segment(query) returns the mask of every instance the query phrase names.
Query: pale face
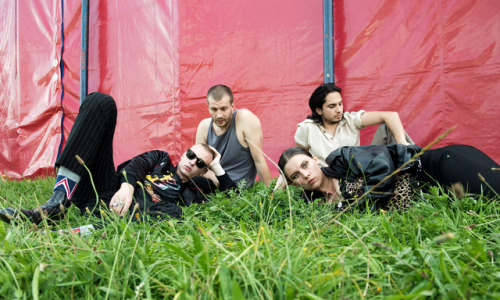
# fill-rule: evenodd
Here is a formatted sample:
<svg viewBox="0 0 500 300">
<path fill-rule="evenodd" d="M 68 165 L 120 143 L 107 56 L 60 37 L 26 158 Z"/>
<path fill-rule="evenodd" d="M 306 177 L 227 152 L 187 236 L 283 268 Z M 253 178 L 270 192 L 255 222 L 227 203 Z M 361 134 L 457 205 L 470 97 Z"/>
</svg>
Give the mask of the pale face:
<svg viewBox="0 0 500 300">
<path fill-rule="evenodd" d="M 230 103 L 230 99 L 229 95 L 224 95 L 221 100 L 217 101 L 210 97 L 208 99 L 208 108 L 212 119 L 215 125 L 222 129 L 229 128 L 232 120 L 232 114 L 234 110 L 234 106 Z"/>
<path fill-rule="evenodd" d="M 291 158 L 286 164 L 283 171 L 286 177 L 291 180 L 293 185 L 302 187 L 306 190 L 316 190 L 320 187 L 323 177 L 323 173 L 320 168 L 316 157 L 312 158 L 306 155 L 302 154 L 297 154 Z"/>
<path fill-rule="evenodd" d="M 316 112 L 322 116 L 322 122 L 328 124 L 333 124 L 337 123 L 341 121 L 343 117 L 343 106 L 341 94 L 337 92 L 330 92 L 325 98 L 325 102 L 322 107 L 322 109 L 316 109 Z"/>
<path fill-rule="evenodd" d="M 177 167 L 177 171 L 181 177 L 189 179 L 204 174 L 207 170 L 207 166 L 211 163 L 212 159 L 212 154 L 205 149 L 202 145 L 196 144 L 189 149 L 197 156 L 190 159 L 187 155 L 187 151 L 181 156 L 180 161 Z M 196 163 L 197 159 L 201 159 L 205 163 L 206 167 L 200 168 Z"/>
</svg>

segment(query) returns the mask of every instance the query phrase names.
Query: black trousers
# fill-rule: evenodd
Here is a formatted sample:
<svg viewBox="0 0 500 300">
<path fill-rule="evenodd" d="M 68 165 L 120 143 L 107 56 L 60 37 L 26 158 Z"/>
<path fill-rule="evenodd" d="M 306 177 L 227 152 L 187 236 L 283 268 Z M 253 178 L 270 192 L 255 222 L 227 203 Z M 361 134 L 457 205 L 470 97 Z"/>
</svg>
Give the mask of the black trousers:
<svg viewBox="0 0 500 300">
<path fill-rule="evenodd" d="M 71 203 L 75 204 L 83 215 L 88 210 L 100 218 L 100 209 L 95 209 L 103 202 L 107 208 L 112 197 L 120 187 L 120 182 L 113 159 L 113 140 L 117 118 L 117 110 L 115 100 L 110 96 L 102 93 L 96 92 L 88 95 L 82 104 L 65 146 L 56 162 L 56 166 L 63 166 L 80 175 L 81 179 L 71 199 Z M 180 218 L 182 214 L 181 208 L 175 202 L 164 201 L 157 203 L 150 200 L 133 199 L 139 204 L 139 211 L 145 212 L 156 219 L 161 219 L 166 216 Z M 76 158 L 76 154 L 84 161 L 85 167 Z"/>
<path fill-rule="evenodd" d="M 492 197 L 500 193 L 500 172 L 491 170 L 491 168 L 500 168 L 499 164 L 494 161 L 483 152 L 474 147 L 465 145 L 452 145 L 426 151 L 421 157 L 422 167 L 425 174 L 422 180 L 433 183 L 437 182 L 448 186 L 457 182 L 461 182 L 468 193 L 480 194 L 482 191 L 484 195 Z M 484 178 L 487 184 L 482 181 L 478 174 Z"/>
<path fill-rule="evenodd" d="M 91 211 L 97 202 L 95 192 L 93 188 L 89 173 L 85 168 L 76 158 L 76 154 L 82 159 L 92 175 L 92 179 L 100 199 L 108 204 L 112 196 L 119 188 L 119 183 L 113 159 L 113 139 L 116 125 L 117 115 L 116 103 L 112 97 L 102 93 L 96 92 L 88 95 L 81 106 L 64 148 L 56 162 L 56 166 L 63 166 L 76 173 L 81 176 L 81 180 L 78 185 L 71 200 L 71 202 L 78 206 L 83 214 L 88 207 Z"/>
</svg>

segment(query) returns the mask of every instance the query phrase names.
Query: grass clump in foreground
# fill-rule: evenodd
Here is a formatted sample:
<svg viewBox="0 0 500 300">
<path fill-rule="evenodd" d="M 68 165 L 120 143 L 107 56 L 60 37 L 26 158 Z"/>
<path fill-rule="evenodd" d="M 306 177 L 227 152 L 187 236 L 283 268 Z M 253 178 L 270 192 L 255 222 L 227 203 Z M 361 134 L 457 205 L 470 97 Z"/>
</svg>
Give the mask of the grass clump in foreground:
<svg viewBox="0 0 500 300">
<path fill-rule="evenodd" d="M 239 193 L 216 194 L 211 201 L 184 208 L 184 221 L 132 222 L 128 219 L 115 220 L 85 238 L 75 234 L 59 234 L 49 230 L 66 229 L 99 221 L 92 217 L 80 216 L 78 209 L 72 207 L 65 218 L 54 225 L 46 222 L 36 227 L 26 223 L 11 226 L 0 221 L 0 298 L 69 299 L 136 299 L 193 299 L 353 299 L 372 298 L 395 299 L 428 298 L 460 299 L 467 298 L 500 298 L 500 234 L 499 199 L 469 198 L 456 199 L 441 188 L 435 187 L 427 194 L 415 195 L 415 202 L 409 210 L 402 212 L 361 213 L 349 212 L 334 220 L 336 213 L 330 206 L 302 202 L 297 189 L 291 188 L 291 198 L 285 190 L 274 193 L 260 183 Z M 52 193 L 53 179 L 42 179 L 29 182 L 0 181 L 0 207 L 8 206 L 32 208 L 44 203 Z"/>
</svg>

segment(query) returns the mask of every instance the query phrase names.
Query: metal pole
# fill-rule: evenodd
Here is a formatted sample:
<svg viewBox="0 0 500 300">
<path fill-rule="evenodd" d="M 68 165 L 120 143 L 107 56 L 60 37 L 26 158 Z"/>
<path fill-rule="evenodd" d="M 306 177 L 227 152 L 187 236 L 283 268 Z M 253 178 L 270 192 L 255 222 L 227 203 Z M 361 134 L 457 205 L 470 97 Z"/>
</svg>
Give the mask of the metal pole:
<svg viewBox="0 0 500 300">
<path fill-rule="evenodd" d="M 324 83 L 332 83 L 335 81 L 334 74 L 334 61 L 333 52 L 334 47 L 333 42 L 334 38 L 333 29 L 333 7 L 332 0 L 323 0 L 323 21 L 324 43 Z"/>
<path fill-rule="evenodd" d="M 82 7 L 81 12 L 82 10 L 81 25 L 81 59 L 80 82 L 80 104 L 82 104 L 85 99 L 87 95 L 88 87 L 88 37 L 89 5 L 89 0 L 82 0 Z"/>
</svg>

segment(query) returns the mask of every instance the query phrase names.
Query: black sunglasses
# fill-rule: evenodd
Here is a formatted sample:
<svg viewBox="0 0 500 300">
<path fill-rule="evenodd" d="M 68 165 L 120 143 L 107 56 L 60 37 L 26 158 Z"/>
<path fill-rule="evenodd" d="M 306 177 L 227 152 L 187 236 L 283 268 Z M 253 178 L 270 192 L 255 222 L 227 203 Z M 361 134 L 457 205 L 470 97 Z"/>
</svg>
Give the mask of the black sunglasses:
<svg viewBox="0 0 500 300">
<path fill-rule="evenodd" d="M 207 166 L 205 162 L 201 159 L 197 157 L 195 153 L 190 149 L 188 149 L 186 153 L 186 157 L 191 160 L 194 159 L 196 159 L 196 163 L 195 163 L 198 168 L 202 169 L 206 167 Z"/>
</svg>

